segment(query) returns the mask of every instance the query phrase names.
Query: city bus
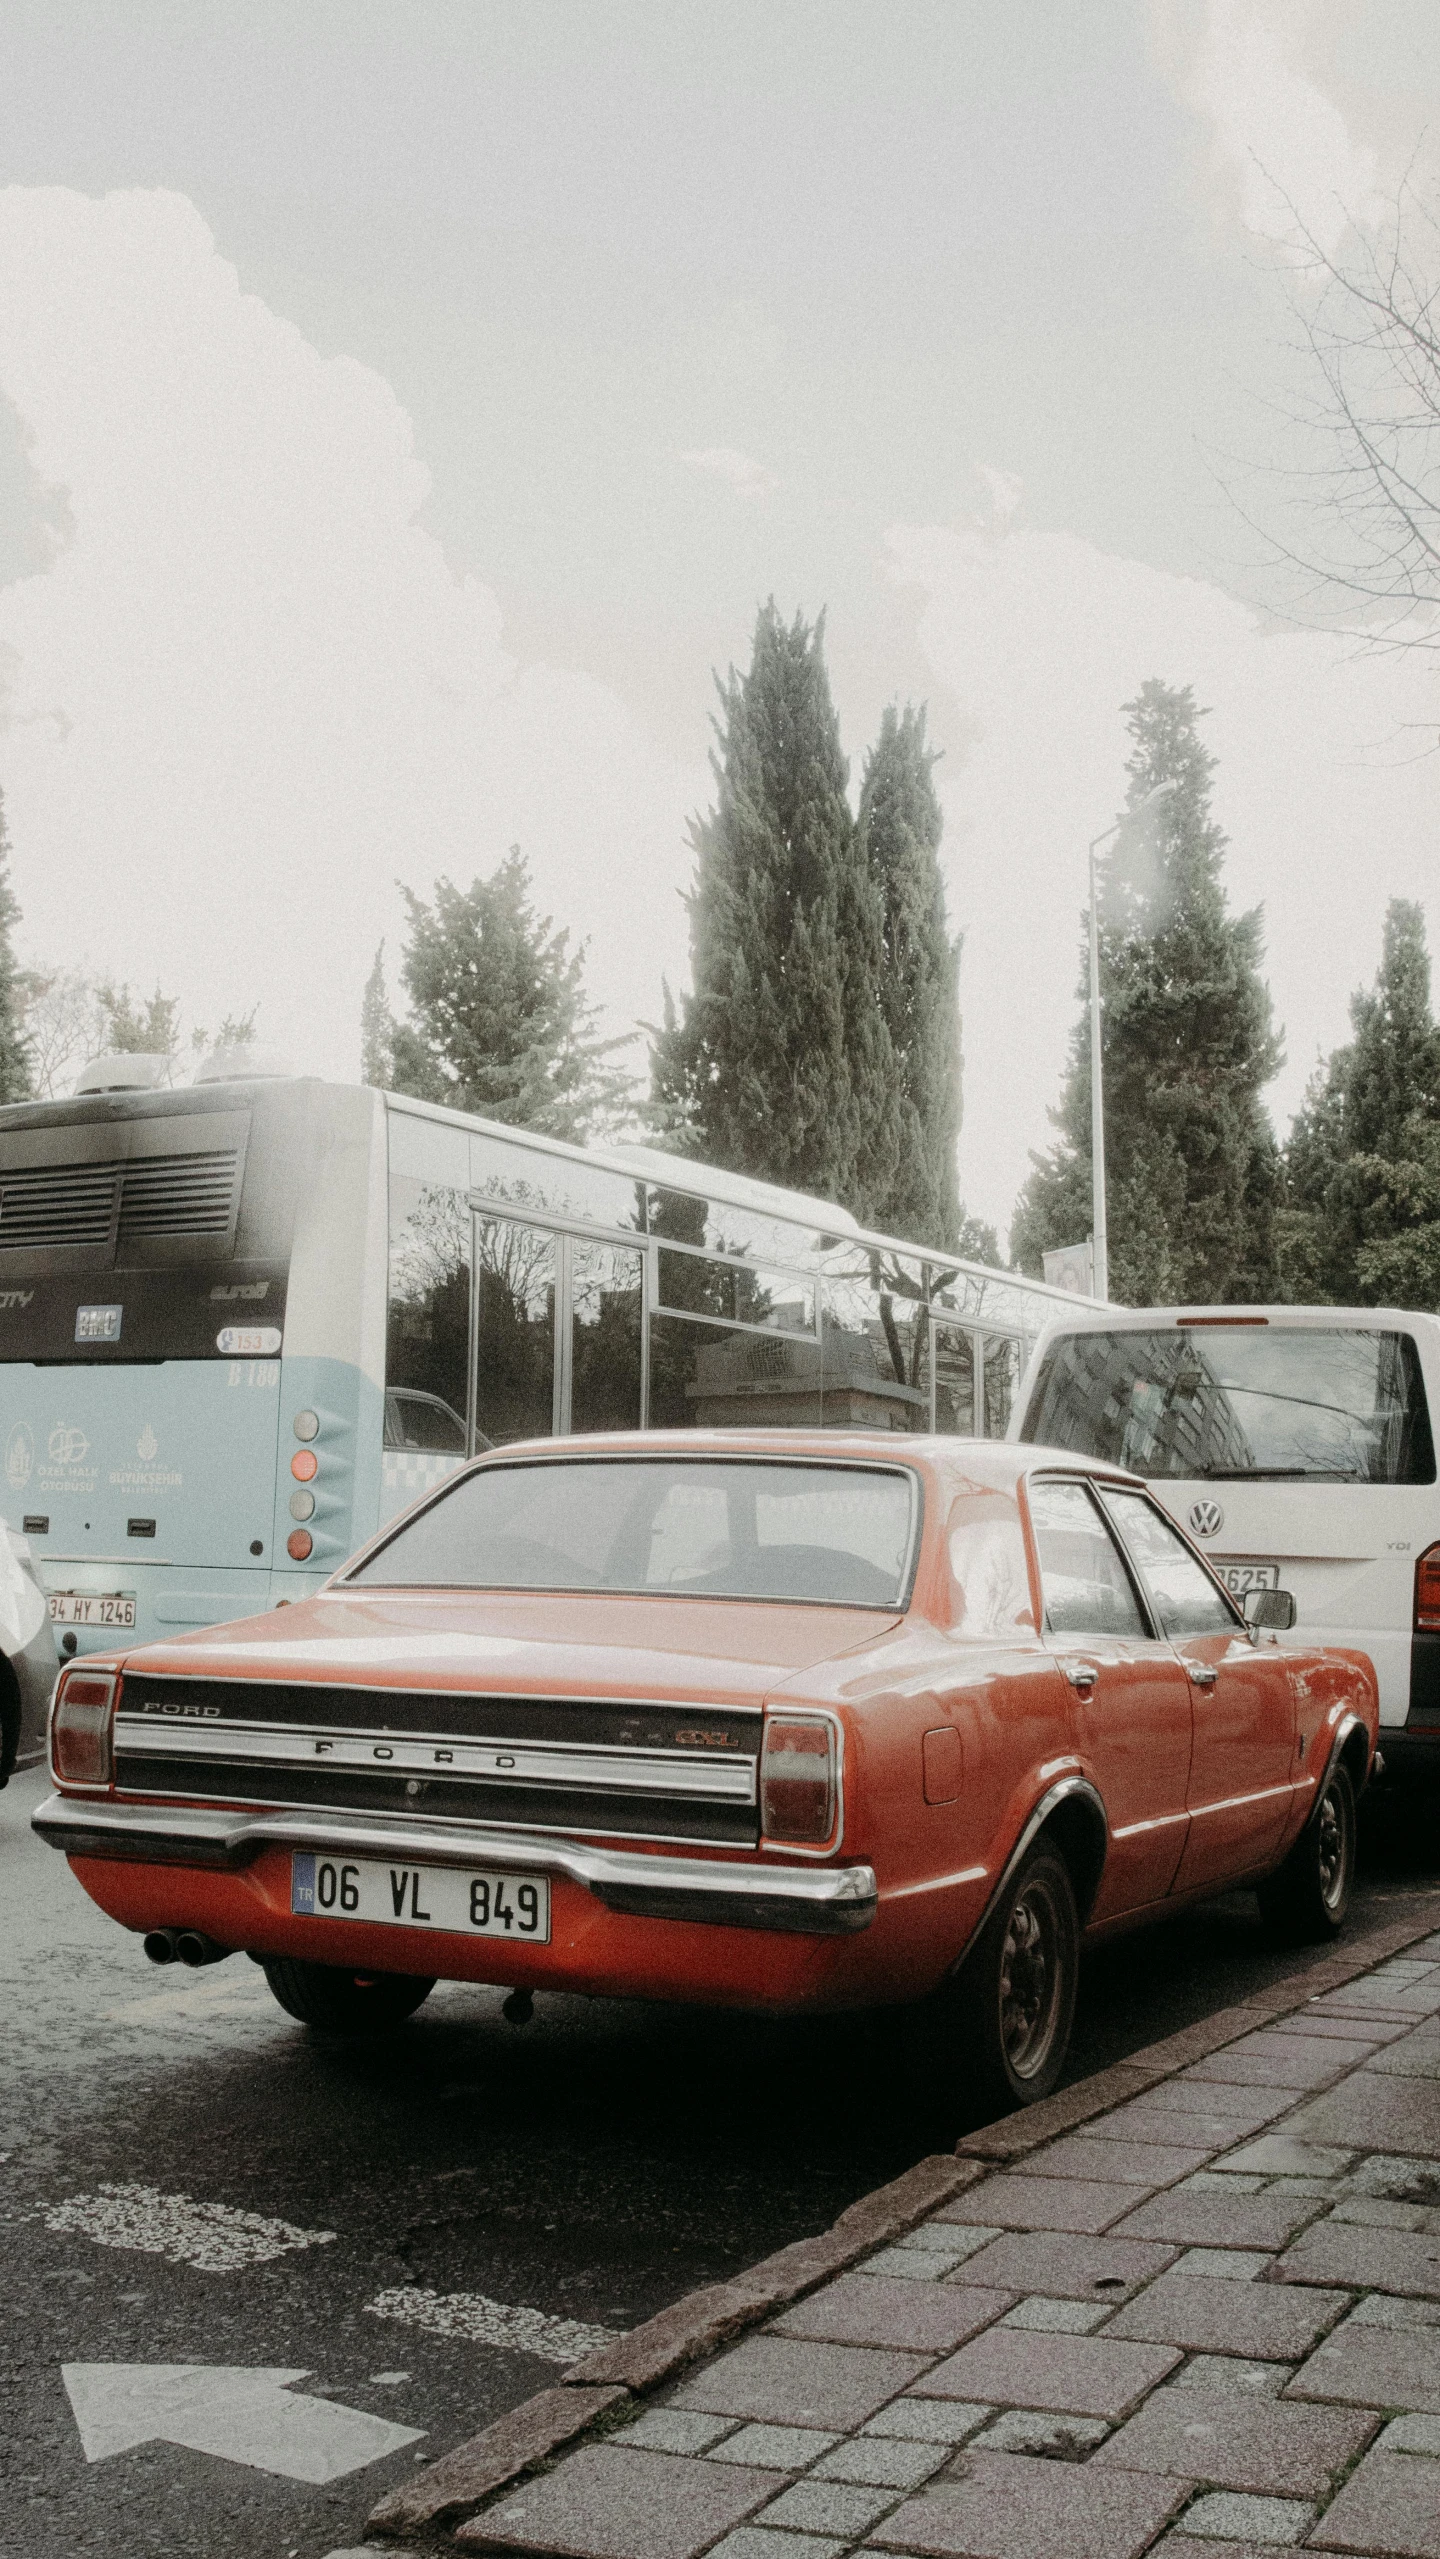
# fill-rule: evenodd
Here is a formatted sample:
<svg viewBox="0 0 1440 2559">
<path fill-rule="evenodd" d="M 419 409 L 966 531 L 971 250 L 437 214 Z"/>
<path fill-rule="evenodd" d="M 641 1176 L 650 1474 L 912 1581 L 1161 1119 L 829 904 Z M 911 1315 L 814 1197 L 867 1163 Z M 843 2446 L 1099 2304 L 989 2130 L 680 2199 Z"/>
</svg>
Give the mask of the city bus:
<svg viewBox="0 0 1440 2559">
<path fill-rule="evenodd" d="M 865 1232 L 843 1208 L 635 1145 L 569 1145 L 372 1088 L 256 1071 L 232 1051 L 183 1089 L 147 1086 L 141 1060 L 97 1061 L 73 1097 L 0 1108 L 0 1506 L 32 1553 L 63 1654 L 149 1639 L 283 1605 L 313 1590 L 375 1529 L 479 1449 L 539 1435 L 661 1426 L 823 1426 L 1004 1436 L 1027 1353 L 1063 1298 L 1035 1282 Z"/>
</svg>

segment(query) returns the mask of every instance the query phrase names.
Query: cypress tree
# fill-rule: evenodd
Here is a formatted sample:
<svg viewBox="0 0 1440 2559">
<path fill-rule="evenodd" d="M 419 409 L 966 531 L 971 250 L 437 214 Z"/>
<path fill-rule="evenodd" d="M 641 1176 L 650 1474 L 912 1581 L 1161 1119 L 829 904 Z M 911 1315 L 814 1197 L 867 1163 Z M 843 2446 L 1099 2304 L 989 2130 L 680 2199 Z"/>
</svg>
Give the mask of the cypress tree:
<svg viewBox="0 0 1440 2559">
<path fill-rule="evenodd" d="M 1281 1264 L 1287 1294 L 1303 1302 L 1368 1304 L 1388 1302 L 1430 1310 L 1440 1304 L 1440 1035 L 1432 1011 L 1429 959 L 1422 910 L 1410 901 L 1394 900 L 1387 910 L 1380 967 L 1372 990 L 1356 992 L 1351 1004 L 1353 1036 L 1317 1073 L 1292 1129 L 1285 1157 L 1285 1203 L 1279 1220 Z"/>
<path fill-rule="evenodd" d="M 578 1138 L 629 1102 L 629 1077 L 606 1062 L 621 1041 L 600 1039 L 583 988 L 584 949 L 569 949 L 569 934 L 536 915 L 531 901 L 528 865 L 515 846 L 492 875 L 461 892 L 447 878 L 437 881 L 432 905 L 405 888 L 410 930 L 400 968 L 413 1018 L 388 1025 L 393 1089 L 559 1137 Z M 377 958 L 361 1018 L 374 1028 Z"/>
<path fill-rule="evenodd" d="M 1210 811 L 1214 758 L 1201 743 L 1193 691 L 1150 680 L 1125 711 L 1131 740 L 1127 808 L 1134 810 L 1164 781 L 1170 793 L 1122 827 L 1099 871 L 1098 890 L 1112 1297 L 1130 1303 L 1235 1301 L 1275 1295 L 1274 1229 L 1279 1162 L 1260 1094 L 1281 1061 L 1261 974 L 1261 911 L 1230 915 L 1221 876 L 1226 840 Z M 1053 1116 L 1061 1142 L 1036 1164 L 1018 1204 L 1011 1245 L 1022 1267 L 1038 1273 L 1043 1250 L 1074 1242 L 1091 1231 L 1089 1016 L 1083 1013 L 1075 1029 L 1061 1103 Z M 1081 998 L 1088 996 L 1088 969 L 1082 964 Z"/>
<path fill-rule="evenodd" d="M 758 614 L 750 669 L 721 683 L 713 811 L 691 823 L 697 873 L 689 896 L 693 989 L 676 1007 L 667 990 L 665 1018 L 652 1047 L 653 1115 L 668 1142 L 730 1169 L 833 1197 L 867 1220 L 891 1173 L 899 1121 L 894 1060 L 879 997 L 882 956 L 881 902 L 867 869 L 846 795 L 847 772 L 823 657 L 823 622 L 784 624 L 771 600 Z"/>
<path fill-rule="evenodd" d="M 858 817 L 861 852 L 880 904 L 881 944 L 880 1006 L 893 1057 L 896 1124 L 894 1160 L 882 1169 L 872 1211 L 875 1224 L 892 1234 L 954 1250 L 961 1236 L 956 1157 L 961 1108 L 961 1064 L 958 976 L 960 945 L 948 933 L 944 887 L 938 858 L 943 819 L 931 772 L 937 758 L 926 742 L 926 711 L 887 707 L 878 739 L 867 758 Z"/>
<path fill-rule="evenodd" d="M 3 805 L 0 799 L 0 1104 L 27 1099 L 33 1092 L 32 1058 L 24 1021 L 28 981 L 15 952 L 12 935 L 21 913 L 9 878 L 9 840 Z"/>
<path fill-rule="evenodd" d="M 360 1018 L 362 1083 L 386 1090 L 393 1086 L 394 1068 L 393 1045 L 395 1027 L 389 1006 L 384 973 L 384 941 L 379 946 L 363 993 Z"/>
</svg>

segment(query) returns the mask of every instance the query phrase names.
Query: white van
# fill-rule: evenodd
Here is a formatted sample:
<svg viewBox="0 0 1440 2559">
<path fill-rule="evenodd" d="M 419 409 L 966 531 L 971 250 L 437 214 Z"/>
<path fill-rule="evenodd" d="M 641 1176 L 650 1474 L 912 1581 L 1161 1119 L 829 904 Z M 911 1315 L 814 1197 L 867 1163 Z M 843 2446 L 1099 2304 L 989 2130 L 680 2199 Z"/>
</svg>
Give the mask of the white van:
<svg viewBox="0 0 1440 2559">
<path fill-rule="evenodd" d="M 1440 1321 L 1432 1315 L 1378 1308 L 1232 1307 L 1158 1309 L 1086 1308 L 1056 1318 L 1040 1337 L 1017 1398 L 1009 1436 L 1116 1462 L 1145 1477 L 1239 1599 L 1254 1588 L 1278 1587 L 1294 1594 L 1296 1641 L 1333 1640 L 1367 1652 L 1377 1671 L 1386 1769 L 1440 1769 L 1440 1496 L 1432 1415 L 1440 1419 Z"/>
</svg>

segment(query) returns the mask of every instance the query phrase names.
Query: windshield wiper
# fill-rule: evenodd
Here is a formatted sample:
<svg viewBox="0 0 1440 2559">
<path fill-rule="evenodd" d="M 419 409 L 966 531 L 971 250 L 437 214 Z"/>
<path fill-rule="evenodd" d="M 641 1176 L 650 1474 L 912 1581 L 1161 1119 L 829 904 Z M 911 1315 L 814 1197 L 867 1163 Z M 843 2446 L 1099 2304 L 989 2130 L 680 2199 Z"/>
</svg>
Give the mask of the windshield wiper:
<svg viewBox="0 0 1440 2559">
<path fill-rule="evenodd" d="M 1288 1480 L 1369 1481 L 1358 1469 L 1292 1467 L 1288 1468 L 1230 1468 L 1216 1467 L 1193 1469 L 1194 1478 L 1201 1480 L 1244 1481 L 1284 1481 Z"/>
</svg>

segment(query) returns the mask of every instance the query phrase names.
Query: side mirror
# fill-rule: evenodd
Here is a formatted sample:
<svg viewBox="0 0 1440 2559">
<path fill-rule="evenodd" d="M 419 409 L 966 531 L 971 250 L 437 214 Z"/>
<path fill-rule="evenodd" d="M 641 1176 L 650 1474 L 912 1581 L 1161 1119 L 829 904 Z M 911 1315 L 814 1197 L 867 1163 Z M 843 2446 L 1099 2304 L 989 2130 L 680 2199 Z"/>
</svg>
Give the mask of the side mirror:
<svg viewBox="0 0 1440 2559">
<path fill-rule="evenodd" d="M 1292 1592 L 1275 1588 L 1252 1588 L 1243 1596 L 1243 1612 L 1247 1625 L 1260 1630 L 1288 1631 L 1294 1627 L 1296 1620 L 1296 1602 Z"/>
</svg>

